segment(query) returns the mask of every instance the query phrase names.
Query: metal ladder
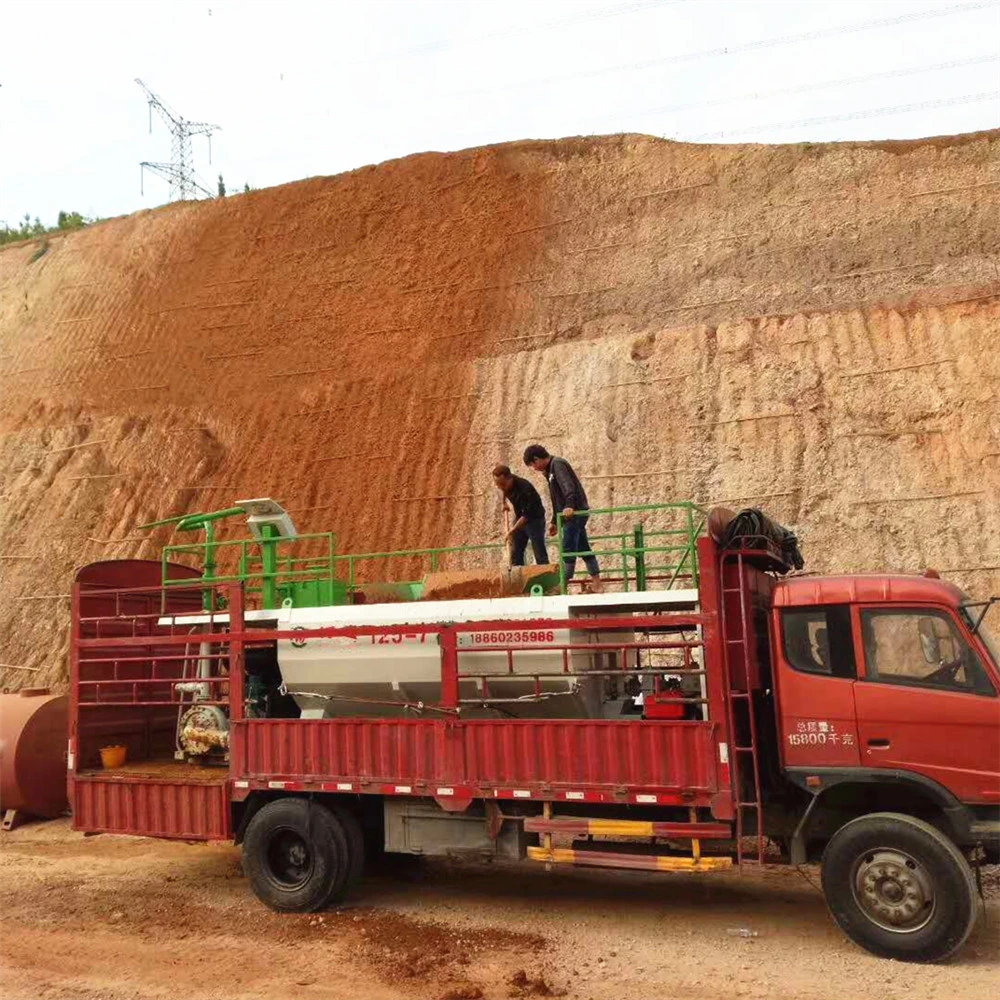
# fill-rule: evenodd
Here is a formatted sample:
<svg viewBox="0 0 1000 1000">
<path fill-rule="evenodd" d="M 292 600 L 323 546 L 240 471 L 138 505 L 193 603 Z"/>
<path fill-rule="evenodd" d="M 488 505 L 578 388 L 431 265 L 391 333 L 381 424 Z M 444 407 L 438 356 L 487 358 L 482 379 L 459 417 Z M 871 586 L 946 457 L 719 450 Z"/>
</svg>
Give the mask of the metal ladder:
<svg viewBox="0 0 1000 1000">
<path fill-rule="evenodd" d="M 742 552 L 736 552 L 734 561 L 739 583 L 737 587 L 725 587 L 727 554 L 723 553 L 720 564 L 720 577 L 722 598 L 720 607 L 721 629 L 723 636 L 723 668 L 729 730 L 731 743 L 731 778 L 736 800 L 736 848 L 737 866 L 741 871 L 745 860 L 743 842 L 745 834 L 745 812 L 750 809 L 754 810 L 757 847 L 756 863 L 762 864 L 764 860 L 764 843 L 761 784 L 756 726 L 750 682 L 748 643 L 750 635 L 749 610 L 744 572 L 744 557 Z M 739 620 L 731 630 L 726 611 L 727 595 L 739 594 L 740 611 Z M 743 687 L 742 691 L 732 689 L 733 649 L 738 650 Z M 747 763 L 751 766 L 753 799 L 749 801 L 744 799 L 744 769 Z M 737 729 L 738 714 L 737 707 L 741 705 L 743 711 L 745 725 Z"/>
</svg>

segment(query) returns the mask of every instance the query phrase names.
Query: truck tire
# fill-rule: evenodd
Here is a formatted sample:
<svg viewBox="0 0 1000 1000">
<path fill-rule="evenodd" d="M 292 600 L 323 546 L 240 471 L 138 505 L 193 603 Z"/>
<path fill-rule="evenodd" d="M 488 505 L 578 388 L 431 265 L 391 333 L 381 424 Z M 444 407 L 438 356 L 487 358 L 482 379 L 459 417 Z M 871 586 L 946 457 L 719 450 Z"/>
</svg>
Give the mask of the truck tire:
<svg viewBox="0 0 1000 1000">
<path fill-rule="evenodd" d="M 822 882 L 826 902 L 835 921 L 852 940 L 874 954 L 899 960 L 925 962 L 940 961 L 957 951 L 966 942 L 979 913 L 974 875 L 964 856 L 947 836 L 925 821 L 901 814 L 877 813 L 858 818 L 842 826 L 830 840 L 823 855 Z"/>
<path fill-rule="evenodd" d="M 348 875 L 348 850 L 344 831 L 332 813 L 321 805 L 302 798 L 282 798 L 268 803 L 255 813 L 247 828 L 243 844 L 244 867 L 256 897 L 273 909 L 284 912 L 311 912 L 321 908 L 345 886 Z"/>
<path fill-rule="evenodd" d="M 357 885 L 363 874 L 365 862 L 365 840 L 361 824 L 355 813 L 346 805 L 336 803 L 330 807 L 343 829 L 345 835 L 347 847 L 347 874 L 345 883 L 340 894 L 336 894 L 337 899 L 340 895 L 348 895 Z"/>
</svg>

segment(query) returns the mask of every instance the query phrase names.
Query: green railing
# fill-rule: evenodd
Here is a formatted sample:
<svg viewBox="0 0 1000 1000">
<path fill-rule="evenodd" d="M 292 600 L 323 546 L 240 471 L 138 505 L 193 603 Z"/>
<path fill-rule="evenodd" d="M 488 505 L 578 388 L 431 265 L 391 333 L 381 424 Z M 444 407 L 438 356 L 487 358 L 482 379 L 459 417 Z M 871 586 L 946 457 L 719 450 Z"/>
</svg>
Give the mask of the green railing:
<svg viewBox="0 0 1000 1000">
<path fill-rule="evenodd" d="M 294 606 L 319 606 L 348 603 L 349 597 L 366 585 L 383 585 L 396 589 L 404 599 L 418 599 L 424 575 L 438 571 L 462 554 L 493 552 L 499 557 L 503 550 L 501 543 L 340 554 L 336 553 L 334 533 L 317 533 L 263 542 L 253 539 L 209 540 L 165 546 L 162 553 L 162 582 L 164 587 L 175 586 L 188 581 L 169 579 L 169 562 L 199 563 L 205 570 L 201 580 L 208 586 L 229 582 L 242 582 L 247 595 L 260 595 L 262 607 L 271 609 L 290 597 Z M 422 564 L 419 576 L 411 579 L 371 578 L 358 568 L 366 562 L 383 564 L 404 561 Z M 296 546 L 299 550 L 311 547 L 324 552 L 297 556 L 288 550 Z M 266 557 L 267 547 L 273 547 L 277 554 L 271 567 Z M 493 564 L 500 566 L 499 558 Z"/>
<path fill-rule="evenodd" d="M 697 588 L 698 572 L 696 542 L 704 527 L 705 517 L 701 509 L 689 501 L 590 509 L 574 513 L 575 519 L 586 515 L 589 550 L 568 551 L 564 544 L 564 527 L 567 522 L 560 511 L 556 518 L 561 592 L 566 594 L 570 581 L 567 572 L 567 559 L 580 560 L 588 556 L 597 557 L 604 584 L 621 584 L 621 590 L 672 589 L 680 583 Z M 609 519 L 613 522 L 634 514 L 643 514 L 643 520 L 620 532 L 591 534 L 595 520 Z"/>
<path fill-rule="evenodd" d="M 189 580 L 170 579 L 169 564 L 174 562 L 199 565 L 208 596 L 219 583 L 243 582 L 249 604 L 271 609 L 290 599 L 293 606 L 323 606 L 349 603 L 364 586 L 376 586 L 406 601 L 421 598 L 424 575 L 445 569 L 499 567 L 504 546 L 498 543 L 339 554 L 333 532 L 307 534 L 289 538 L 270 537 L 217 540 L 207 520 L 204 540 L 165 546 L 162 552 L 162 585 L 166 587 L 190 584 Z M 678 502 L 592 509 L 575 515 L 586 514 L 590 548 L 585 551 L 567 551 L 563 543 L 563 516 L 557 514 L 557 538 L 553 540 L 558 554 L 560 593 L 569 591 L 568 559 L 593 555 L 599 560 L 605 588 L 628 591 L 698 587 L 696 541 L 704 526 L 704 513 L 691 502 Z M 624 519 L 632 523 L 627 527 L 591 535 L 594 524 L 616 529 Z M 391 562 L 406 564 L 398 578 L 388 572 Z M 214 515 L 197 515 L 203 519 L 234 515 L 231 510 Z"/>
<path fill-rule="evenodd" d="M 202 541 L 165 546 L 162 552 L 161 580 L 164 587 L 176 586 L 180 581 L 169 579 L 169 562 L 196 563 L 203 569 L 202 580 L 208 587 L 227 582 L 242 582 L 247 595 L 260 595 L 261 605 L 266 608 L 276 607 L 289 593 L 296 583 L 311 584 L 328 583 L 326 598 L 321 604 L 345 603 L 336 599 L 337 554 L 334 532 L 298 536 L 294 539 L 275 538 L 262 541 L 251 538 L 228 540 L 219 540 L 209 537 Z M 311 544 L 325 553 L 298 557 L 281 553 L 281 549 L 294 545 L 303 547 Z"/>
</svg>

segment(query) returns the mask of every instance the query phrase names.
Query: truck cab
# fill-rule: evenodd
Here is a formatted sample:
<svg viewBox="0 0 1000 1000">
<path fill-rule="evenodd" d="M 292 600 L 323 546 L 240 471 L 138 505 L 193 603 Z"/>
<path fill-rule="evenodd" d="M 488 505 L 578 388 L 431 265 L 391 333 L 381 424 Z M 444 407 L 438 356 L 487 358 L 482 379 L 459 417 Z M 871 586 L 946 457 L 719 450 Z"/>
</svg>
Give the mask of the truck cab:
<svg viewBox="0 0 1000 1000">
<path fill-rule="evenodd" d="M 984 620 L 990 602 L 975 605 L 957 588 L 930 571 L 922 575 L 880 575 L 788 578 L 774 584 L 771 613 L 778 761 L 782 775 L 809 798 L 803 811 L 799 798 L 788 854 L 792 864 L 821 859 L 823 886 L 832 915 L 848 935 L 879 955 L 927 960 L 954 951 L 969 932 L 976 910 L 976 886 L 967 861 L 1000 860 L 1000 678 L 996 647 Z"/>
<path fill-rule="evenodd" d="M 776 656 L 780 763 L 790 777 L 817 776 L 824 786 L 846 781 L 896 782 L 919 789 L 943 803 L 960 802 L 974 815 L 1000 807 L 1000 678 L 985 620 L 977 625 L 967 598 L 957 587 L 934 576 L 874 575 L 870 576 L 798 577 L 778 581 L 773 592 L 772 631 Z"/>
</svg>

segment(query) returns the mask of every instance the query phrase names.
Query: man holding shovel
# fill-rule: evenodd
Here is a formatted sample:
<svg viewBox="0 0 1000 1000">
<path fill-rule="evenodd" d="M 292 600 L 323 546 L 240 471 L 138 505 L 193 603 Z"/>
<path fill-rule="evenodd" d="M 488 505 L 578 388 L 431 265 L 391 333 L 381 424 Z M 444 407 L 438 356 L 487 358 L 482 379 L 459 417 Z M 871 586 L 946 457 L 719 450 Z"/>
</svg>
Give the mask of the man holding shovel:
<svg viewBox="0 0 1000 1000">
<path fill-rule="evenodd" d="M 548 565 L 548 558 L 545 538 L 546 526 L 544 505 L 536 489 L 527 479 L 513 475 L 508 465 L 497 465 L 493 471 L 494 482 L 504 495 L 505 523 L 506 529 L 507 509 L 512 510 L 515 521 L 505 532 L 505 542 L 509 548 L 512 566 L 525 566 L 525 551 L 530 540 L 536 565 Z"/>
</svg>

